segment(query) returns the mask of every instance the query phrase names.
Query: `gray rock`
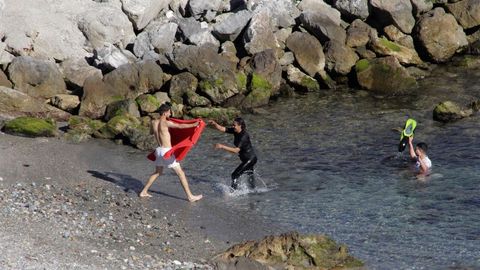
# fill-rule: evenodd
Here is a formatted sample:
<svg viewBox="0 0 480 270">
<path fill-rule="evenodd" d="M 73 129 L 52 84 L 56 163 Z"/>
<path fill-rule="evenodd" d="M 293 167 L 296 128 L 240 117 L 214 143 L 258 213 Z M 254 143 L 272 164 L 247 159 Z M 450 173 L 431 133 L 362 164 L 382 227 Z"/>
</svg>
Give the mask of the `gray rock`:
<svg viewBox="0 0 480 270">
<path fill-rule="evenodd" d="M 145 30 L 138 35 L 135 41 L 133 51 L 137 57 L 143 57 L 144 54 L 154 49 L 161 54 L 166 53 L 171 53 L 173 49 L 173 44 L 175 40 L 175 36 L 177 32 L 178 26 L 176 23 L 168 23 L 154 22 L 148 26 Z"/>
<path fill-rule="evenodd" d="M 387 56 L 394 56 L 401 63 L 407 65 L 418 65 L 424 63 L 420 58 L 415 50 L 401 45 L 391 41 L 385 38 L 378 38 L 371 41 L 371 47 L 374 52 L 378 55 Z"/>
<path fill-rule="evenodd" d="M 15 57 L 13 55 L 6 51 L 7 50 L 7 46 L 5 43 L 1 42 L 0 43 L 0 65 L 5 65 L 5 66 L 11 62 Z"/>
<path fill-rule="evenodd" d="M 54 106 L 62 110 L 72 113 L 76 109 L 77 109 L 80 104 L 79 96 L 73 95 L 59 94 L 52 97 L 50 103 Z"/>
<path fill-rule="evenodd" d="M 69 58 L 64 61 L 60 64 L 60 69 L 63 75 L 66 82 L 79 88 L 83 87 L 83 84 L 86 78 L 93 75 L 101 76 L 101 70 L 89 65 L 84 58 L 76 59 Z"/>
<path fill-rule="evenodd" d="M 294 32 L 287 40 L 286 45 L 294 54 L 297 61 L 304 71 L 306 71 L 309 76 L 314 77 L 316 74 L 324 71 L 325 63 L 325 58 L 322 46 L 318 40 L 310 34 L 306 33 L 298 32 Z"/>
<path fill-rule="evenodd" d="M 201 15 L 206 14 L 207 11 L 215 11 L 215 12 L 219 11 L 222 5 L 222 1 L 220 0 L 190 0 L 188 3 L 188 8 L 193 17 L 199 18 Z"/>
<path fill-rule="evenodd" d="M 369 15 L 368 4 L 368 0 L 335 0 L 333 4 L 333 6 L 341 12 L 341 13 L 350 18 L 359 18 L 363 20 L 365 20 Z"/>
<path fill-rule="evenodd" d="M 198 80 L 195 76 L 188 72 L 184 72 L 177 75 L 174 75 L 170 81 L 170 86 L 169 93 L 172 100 L 176 103 L 180 104 L 184 102 L 184 97 L 186 97 L 188 93 L 195 93 L 198 85 Z"/>
<path fill-rule="evenodd" d="M 408 89 L 416 86 L 416 80 L 408 72 L 404 67 L 402 67 L 396 58 L 391 56 L 381 58 L 377 58 L 370 60 L 363 59 L 357 62 L 356 69 L 357 80 L 362 88 L 383 94 L 395 94 L 402 93 Z"/>
<path fill-rule="evenodd" d="M 261 52 L 268 49 L 275 49 L 279 48 L 279 44 L 276 40 L 274 33 L 274 28 L 271 16 L 268 10 L 265 8 L 258 11 L 253 15 L 247 28 L 245 32 L 244 37 L 245 48 L 247 52 L 251 55 Z"/>
<path fill-rule="evenodd" d="M 4 72 L 0 69 L 0 86 L 7 87 L 7 88 L 11 88 L 13 86 L 11 82 L 8 79 Z"/>
<path fill-rule="evenodd" d="M 9 119 L 14 117 L 25 116 L 51 117 L 59 121 L 66 121 L 70 116 L 70 114 L 64 111 L 49 105 L 42 101 L 36 98 L 31 97 L 25 93 L 9 88 L 0 86 L 0 118 Z"/>
<path fill-rule="evenodd" d="M 300 71 L 301 70 L 297 68 L 290 64 L 287 68 L 287 78 L 290 84 L 294 84 L 295 88 L 299 88 L 305 91 L 317 91 L 321 88 L 317 81 L 313 78 Z"/>
<path fill-rule="evenodd" d="M 450 101 L 446 101 L 439 103 L 434 109 L 433 114 L 433 118 L 435 121 L 446 122 L 450 122 L 467 117 L 471 116 L 473 114 L 473 110 L 471 108 L 467 109 L 463 109 L 460 105 L 454 102 Z"/>
<path fill-rule="evenodd" d="M 111 119 L 115 116 L 124 114 L 126 113 L 135 117 L 140 117 L 140 113 L 136 101 L 133 99 L 126 99 L 124 100 L 116 101 L 109 104 L 106 108 L 106 112 L 104 118 L 104 120 L 108 122 Z"/>
<path fill-rule="evenodd" d="M 323 1 L 313 0 L 304 0 L 299 3 L 298 7 L 303 13 L 308 12 L 328 17 L 334 24 L 339 25 L 341 24 L 341 15 L 340 11 L 334 8 L 327 4 Z"/>
<path fill-rule="evenodd" d="M 456 3 L 452 3 L 445 5 L 448 12 L 453 14 L 453 15 L 464 29 L 468 29 L 476 27 L 480 25 L 480 1 L 476 0 L 464 0 Z"/>
<path fill-rule="evenodd" d="M 194 34 L 190 36 L 188 40 L 189 40 L 191 44 L 199 46 L 203 46 L 203 45 L 207 46 L 211 46 L 217 50 L 217 52 L 220 46 L 220 43 L 212 34 L 208 29 L 204 29 L 204 30 Z"/>
<path fill-rule="evenodd" d="M 415 24 L 415 20 L 412 14 L 412 5 L 410 0 L 370 0 L 370 4 L 374 9 L 372 16 L 381 21 L 384 25 L 393 24 L 398 27 L 401 31 L 407 34 L 410 34 Z"/>
<path fill-rule="evenodd" d="M 175 21 L 177 22 L 180 33 L 183 37 L 184 41 L 188 40 L 189 37 L 203 30 L 201 25 L 195 18 L 189 17 L 187 18 L 179 18 Z"/>
<path fill-rule="evenodd" d="M 270 15 L 272 22 L 273 28 L 286 28 L 295 25 L 295 20 L 301 13 L 295 5 L 293 1 L 289 0 L 278 0 L 274 1 L 266 0 L 259 0 L 255 1 L 249 1 L 247 4 L 247 9 L 253 11 L 254 14 L 266 10 Z"/>
<path fill-rule="evenodd" d="M 349 74 L 352 68 L 359 59 L 359 58 L 353 49 L 341 43 L 333 41 L 331 41 L 326 44 L 325 51 L 326 69 L 334 72 L 337 74 L 345 75 Z"/>
<path fill-rule="evenodd" d="M 104 44 L 104 46 L 94 50 L 95 59 L 94 61 L 96 66 L 104 68 L 110 70 L 115 69 L 123 65 L 135 62 L 137 58 L 129 50 L 120 49 L 115 46 L 111 44 Z"/>
<path fill-rule="evenodd" d="M 416 38 L 421 46 L 425 49 L 427 53 L 434 62 L 444 62 L 448 60 L 459 50 L 467 46 L 468 42 L 465 34 L 461 26 L 457 22 L 454 16 L 446 13 L 442 8 L 435 8 L 435 9 L 423 15 L 417 23 Z"/>
<path fill-rule="evenodd" d="M 3 6 L 3 11 L 0 17 L 0 36 L 4 37 L 4 42 L 8 48 L 7 53 L 3 53 L 3 49 L 0 45 L 0 62 L 7 64 L 9 55 L 20 56 L 31 56 L 38 58 L 53 60 L 63 60 L 70 57 L 79 58 L 88 57 L 89 53 L 85 50 L 84 46 L 86 39 L 77 26 L 77 17 L 89 7 L 93 6 L 95 3 L 87 0 L 67 1 L 27 0 L 22 1 L 10 0 L 2 0 Z"/>
<path fill-rule="evenodd" d="M 338 24 L 327 16 L 322 13 L 316 13 L 308 11 L 309 12 L 303 12 L 300 17 L 300 20 L 302 24 L 308 31 L 312 33 L 322 42 L 326 42 L 331 40 L 335 40 L 342 43 L 346 43 L 346 31 Z"/>
<path fill-rule="evenodd" d="M 411 49 L 415 50 L 414 42 L 412 37 L 409 35 L 407 35 L 402 32 L 396 27 L 393 25 L 389 25 L 384 28 L 384 32 L 387 37 L 391 40 L 401 45 Z"/>
<path fill-rule="evenodd" d="M 361 20 L 357 19 L 352 22 L 348 28 L 347 31 L 346 45 L 350 47 L 360 47 L 364 46 L 368 44 L 372 38 L 376 38 L 378 34 L 376 30 Z"/>
<path fill-rule="evenodd" d="M 430 11 L 433 7 L 433 1 L 427 0 L 411 0 L 413 11 L 415 15 L 415 17 L 419 17 L 424 13 Z"/>
<path fill-rule="evenodd" d="M 122 8 L 129 18 L 134 24 L 135 30 L 141 30 L 147 26 L 158 14 L 162 10 L 168 7 L 170 0 L 121 0 L 122 4 Z"/>
<path fill-rule="evenodd" d="M 23 56 L 19 57 L 16 57 L 9 66 L 8 70 L 9 76 L 15 87 L 15 89 L 23 92 L 33 97 L 38 97 L 47 99 L 57 94 L 62 94 L 66 93 L 66 86 L 63 77 L 55 63 L 49 61 L 37 59 L 27 56 Z"/>
<path fill-rule="evenodd" d="M 294 63 L 295 59 L 293 52 L 286 52 L 279 61 L 279 64 L 282 66 L 287 66 Z"/>
<path fill-rule="evenodd" d="M 164 80 L 164 75 L 162 70 L 159 65 L 152 61 L 143 61 L 130 64 L 120 66 L 120 67 L 105 75 L 103 79 L 100 77 L 92 76 L 87 79 L 84 84 L 84 92 L 82 97 L 82 101 L 80 106 L 79 115 L 97 119 L 103 117 L 107 105 L 114 101 L 137 97 L 142 94 L 157 91 L 163 86 Z"/>
<path fill-rule="evenodd" d="M 190 0 L 171 0 L 169 4 L 170 10 L 172 10 L 177 16 L 182 17 L 186 17 L 187 6 L 189 1 Z"/>
<path fill-rule="evenodd" d="M 250 20 L 252 16 L 251 12 L 247 10 L 241 10 L 241 11 L 230 14 L 225 19 L 218 23 L 213 26 L 213 34 L 221 41 L 234 41 L 245 27 Z"/>
<path fill-rule="evenodd" d="M 135 35 L 132 24 L 122 10 L 111 5 L 97 4 L 97 5 L 81 14 L 79 19 L 78 26 L 90 43 L 93 48 L 103 47 L 105 43 L 113 44 L 120 48 L 125 48 L 128 44 L 133 42 L 135 38 Z"/>
</svg>

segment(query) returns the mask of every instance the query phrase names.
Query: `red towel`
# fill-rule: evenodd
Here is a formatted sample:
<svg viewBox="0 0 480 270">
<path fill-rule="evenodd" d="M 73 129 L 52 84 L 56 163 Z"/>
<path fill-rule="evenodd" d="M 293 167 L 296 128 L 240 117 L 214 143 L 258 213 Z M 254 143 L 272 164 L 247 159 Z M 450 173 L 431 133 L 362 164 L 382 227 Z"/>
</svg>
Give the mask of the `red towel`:
<svg viewBox="0 0 480 270">
<path fill-rule="evenodd" d="M 175 155 L 176 161 L 180 161 L 184 159 L 186 155 L 193 146 L 198 140 L 205 127 L 205 122 L 201 119 L 184 120 L 172 118 L 169 118 L 169 121 L 179 124 L 190 124 L 194 123 L 199 122 L 199 125 L 195 127 L 183 129 L 175 128 L 168 128 L 171 136 L 171 141 L 172 149 L 165 154 L 163 158 L 167 159 L 173 154 Z M 146 157 L 150 160 L 154 161 L 156 160 L 155 151 L 153 151 Z"/>
</svg>

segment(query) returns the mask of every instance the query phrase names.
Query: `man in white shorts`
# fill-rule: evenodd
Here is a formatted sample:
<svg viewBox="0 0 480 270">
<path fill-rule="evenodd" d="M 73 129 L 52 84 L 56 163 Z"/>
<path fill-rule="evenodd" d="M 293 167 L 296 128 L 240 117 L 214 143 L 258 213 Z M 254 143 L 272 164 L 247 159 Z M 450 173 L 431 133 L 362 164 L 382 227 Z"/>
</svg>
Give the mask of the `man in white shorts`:
<svg viewBox="0 0 480 270">
<path fill-rule="evenodd" d="M 171 136 L 168 128 L 191 128 L 196 126 L 200 123 L 197 122 L 193 124 L 180 124 L 167 120 L 171 115 L 171 109 L 170 104 L 166 103 L 161 105 L 158 111 L 160 114 L 160 118 L 152 120 L 151 127 L 152 125 L 152 130 L 159 147 L 156 148 L 155 153 L 156 158 L 155 163 L 155 171 L 149 178 L 147 183 L 139 195 L 141 197 L 152 197 L 148 192 L 148 190 L 153 183 L 163 172 L 163 167 L 165 166 L 174 170 L 177 175 L 186 194 L 188 201 L 193 202 L 200 200 L 204 196 L 200 195 L 193 195 L 190 190 L 185 174 L 180 165 L 176 160 L 174 155 L 167 159 L 162 158 L 172 147 L 171 142 Z"/>
</svg>

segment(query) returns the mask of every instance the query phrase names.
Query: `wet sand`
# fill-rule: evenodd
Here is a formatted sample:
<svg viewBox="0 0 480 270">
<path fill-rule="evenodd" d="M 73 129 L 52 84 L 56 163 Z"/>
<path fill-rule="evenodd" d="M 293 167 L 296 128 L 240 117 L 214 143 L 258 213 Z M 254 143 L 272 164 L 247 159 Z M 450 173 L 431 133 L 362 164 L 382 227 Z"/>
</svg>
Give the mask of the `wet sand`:
<svg viewBox="0 0 480 270">
<path fill-rule="evenodd" d="M 118 145 L 106 140 L 92 140 L 79 144 L 67 142 L 60 138 L 25 138 L 0 133 L 0 242 L 0 265 L 5 269 L 45 268 L 50 269 L 192 269 L 208 269 L 212 267 L 211 258 L 216 254 L 241 241 L 257 239 L 269 234 L 280 233 L 280 229 L 246 212 L 230 211 L 207 197 L 198 202 L 189 204 L 174 172 L 168 172 L 151 187 L 152 198 L 139 198 L 137 194 L 141 190 L 153 167 L 145 158 L 146 153 L 128 146 Z M 190 185 L 193 192 L 197 193 L 201 184 L 191 180 Z"/>
</svg>

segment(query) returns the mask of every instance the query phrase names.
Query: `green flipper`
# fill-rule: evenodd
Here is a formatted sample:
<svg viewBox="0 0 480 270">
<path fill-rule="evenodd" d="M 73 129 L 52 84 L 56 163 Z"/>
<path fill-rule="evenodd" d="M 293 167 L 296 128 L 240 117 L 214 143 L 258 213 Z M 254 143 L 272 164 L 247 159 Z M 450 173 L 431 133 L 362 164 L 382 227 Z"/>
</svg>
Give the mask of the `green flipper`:
<svg viewBox="0 0 480 270">
<path fill-rule="evenodd" d="M 408 138 L 412 136 L 413 136 L 417 123 L 415 119 L 409 118 L 406 122 L 403 130 L 401 133 L 400 142 L 398 148 L 399 152 L 402 152 L 405 148 L 408 142 Z"/>
</svg>

